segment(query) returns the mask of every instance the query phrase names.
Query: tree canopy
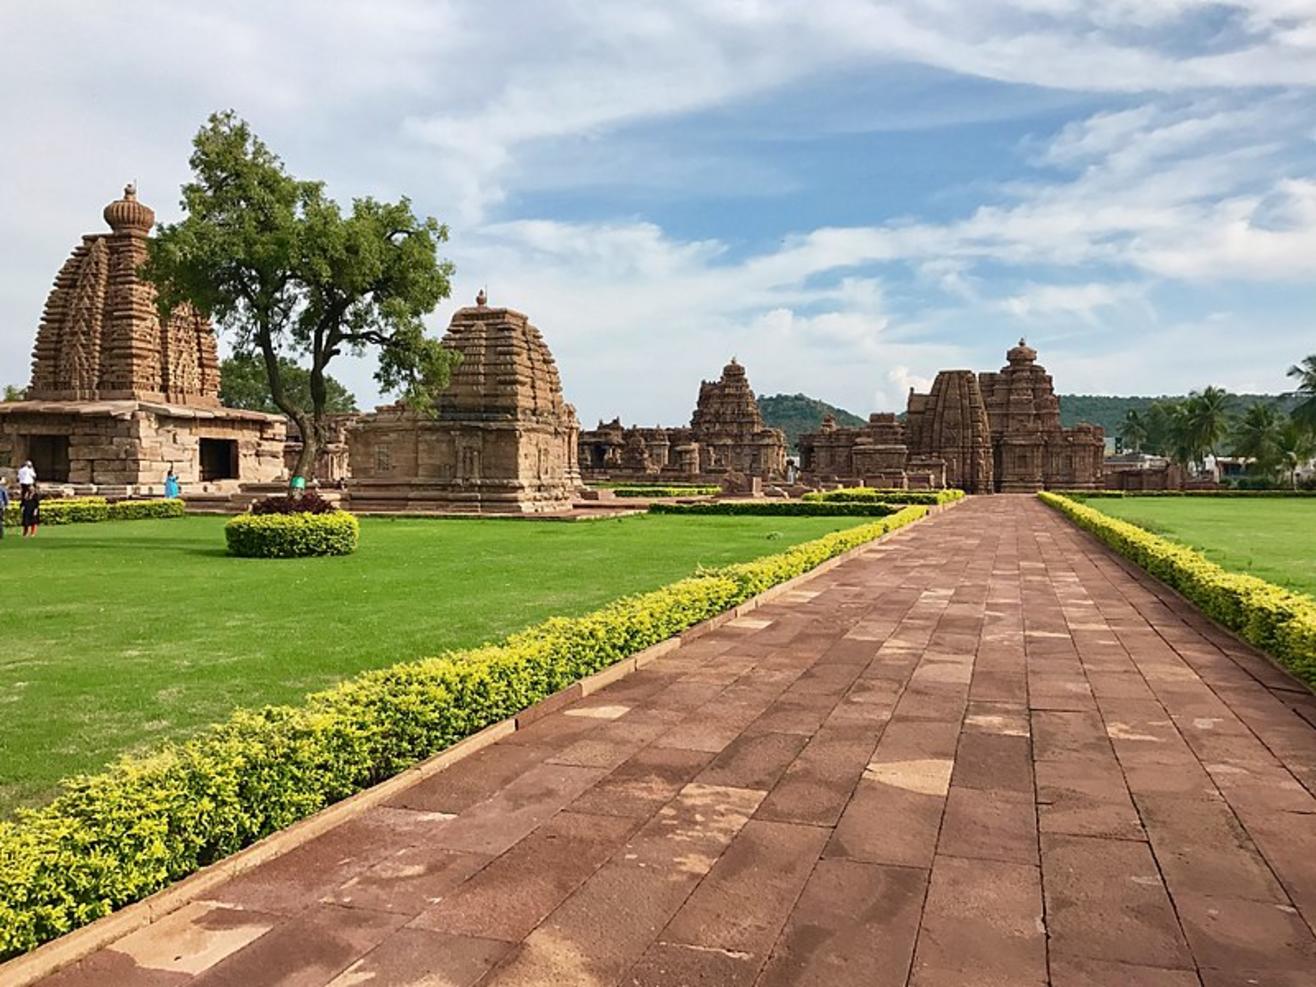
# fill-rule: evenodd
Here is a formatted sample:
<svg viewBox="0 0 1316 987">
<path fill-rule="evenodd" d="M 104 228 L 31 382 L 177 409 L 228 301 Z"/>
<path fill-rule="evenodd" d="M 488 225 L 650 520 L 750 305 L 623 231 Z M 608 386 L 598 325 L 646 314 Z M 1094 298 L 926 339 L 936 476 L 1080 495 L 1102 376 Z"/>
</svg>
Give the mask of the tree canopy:
<svg viewBox="0 0 1316 987">
<path fill-rule="evenodd" d="M 310 478 L 328 410 L 327 366 L 339 354 L 373 352 L 377 359 L 376 379 L 383 391 L 397 393 L 414 408 L 431 408 L 434 395 L 447 383 L 452 355 L 424 330 L 423 318 L 450 294 L 451 263 L 438 257 L 438 245 L 447 240 L 447 228 L 431 217 L 418 218 L 405 197 L 394 203 L 358 198 L 347 213 L 325 195 L 322 182 L 299 180 L 288 174 L 281 160 L 231 111 L 213 114 L 195 137 L 190 162 L 194 179 L 182 187 L 183 220 L 160 226 L 143 273 L 156 284 L 163 312 L 187 301 L 232 334 L 236 350 L 261 356 L 273 404 L 295 421 L 305 441 L 295 472 Z M 300 402 L 283 376 L 284 361 L 306 368 L 310 406 Z"/>
<path fill-rule="evenodd" d="M 222 403 L 228 407 L 279 414 L 280 410 L 273 400 L 263 360 L 260 356 L 239 354 L 227 358 L 222 362 L 220 396 Z M 295 403 L 304 408 L 312 407 L 309 371 L 287 357 L 281 357 L 279 361 L 281 374 L 286 392 Z M 325 374 L 325 411 L 330 414 L 358 411 L 355 398 L 351 391 L 335 378 Z"/>
</svg>

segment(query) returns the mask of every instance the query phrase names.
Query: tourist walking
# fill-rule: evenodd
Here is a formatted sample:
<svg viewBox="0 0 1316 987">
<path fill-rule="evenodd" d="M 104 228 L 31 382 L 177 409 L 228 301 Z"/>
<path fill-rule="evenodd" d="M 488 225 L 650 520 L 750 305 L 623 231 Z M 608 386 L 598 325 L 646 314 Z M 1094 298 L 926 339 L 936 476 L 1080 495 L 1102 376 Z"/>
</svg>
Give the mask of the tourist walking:
<svg viewBox="0 0 1316 987">
<path fill-rule="evenodd" d="M 176 499 L 181 496 L 181 489 L 178 479 L 171 466 L 168 471 L 164 483 L 164 497 Z"/>
<path fill-rule="evenodd" d="M 36 472 L 32 464 L 31 460 L 26 460 L 22 466 L 18 469 L 17 474 L 18 481 L 20 485 L 20 496 L 30 488 L 34 487 L 37 479 Z"/>
<path fill-rule="evenodd" d="M 38 487 L 33 483 L 23 488 L 21 496 L 21 521 L 23 530 L 22 534 L 23 538 L 34 537 L 40 522 L 40 506 L 41 496 Z"/>
<path fill-rule="evenodd" d="M 10 504 L 10 496 L 8 490 L 6 478 L 0 475 L 0 539 L 4 538 L 4 531 L 5 513 Z"/>
</svg>

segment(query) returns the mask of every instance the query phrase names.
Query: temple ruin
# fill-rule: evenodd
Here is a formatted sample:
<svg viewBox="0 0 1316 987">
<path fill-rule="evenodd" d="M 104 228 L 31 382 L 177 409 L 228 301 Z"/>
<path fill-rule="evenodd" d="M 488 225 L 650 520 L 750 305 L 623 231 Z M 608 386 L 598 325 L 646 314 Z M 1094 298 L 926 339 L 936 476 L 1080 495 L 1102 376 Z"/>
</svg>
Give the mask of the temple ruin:
<svg viewBox="0 0 1316 987">
<path fill-rule="evenodd" d="M 352 509 L 488 513 L 543 513 L 569 510 L 581 481 L 575 458 L 579 428 L 573 407 L 564 401 L 557 368 L 543 337 L 524 314 L 508 308 L 488 307 L 482 291 L 475 306 L 457 310 L 441 343 L 459 356 L 449 384 L 439 396 L 433 416 L 398 405 L 384 406 L 351 422 L 346 429 L 349 464 L 348 499 Z"/>
<path fill-rule="evenodd" d="M 0 464 L 16 465 L 30 458 L 42 482 L 128 493 L 160 484 L 171 467 L 184 484 L 211 483 L 219 490 L 242 481 L 269 482 L 283 474 L 284 417 L 222 407 L 219 397 L 219 368 L 214 331 L 207 319 L 187 305 L 179 308 L 162 324 L 157 308 L 155 288 L 138 274 L 147 257 L 154 212 L 136 199 L 135 187 L 128 185 L 122 198 L 107 205 L 102 213 L 111 232 L 86 234 L 58 273 L 43 312 L 35 343 L 31 381 L 24 401 L 0 403 Z"/>
<path fill-rule="evenodd" d="M 1099 427 L 1084 423 L 1068 429 L 1060 425 L 1060 408 L 1050 375 L 1036 362 L 1037 352 L 1022 340 L 1007 352 L 1007 365 L 998 372 L 939 371 L 928 394 L 910 392 L 903 425 L 892 414 L 874 414 L 864 427 L 842 428 L 826 418 L 819 430 L 800 436 L 801 472 L 807 481 L 904 488 L 946 485 L 972 493 L 1031 492 L 1043 489 L 1095 489 L 1102 484 L 1105 432 Z"/>
<path fill-rule="evenodd" d="M 625 480 L 660 482 L 717 482 L 735 474 L 769 481 L 783 479 L 786 474 L 786 441 L 783 431 L 766 426 L 743 366 L 733 358 L 717 381 L 703 381 L 689 427 L 625 428 L 618 418 L 579 435 L 579 466 L 585 478 L 592 481 Z"/>
</svg>

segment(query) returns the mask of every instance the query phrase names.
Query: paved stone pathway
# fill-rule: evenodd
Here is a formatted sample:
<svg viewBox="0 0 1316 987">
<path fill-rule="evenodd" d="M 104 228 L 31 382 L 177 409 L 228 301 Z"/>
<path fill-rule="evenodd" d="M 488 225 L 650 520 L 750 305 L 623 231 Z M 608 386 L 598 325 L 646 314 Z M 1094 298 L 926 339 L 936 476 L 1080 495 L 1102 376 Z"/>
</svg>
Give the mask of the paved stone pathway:
<svg viewBox="0 0 1316 987">
<path fill-rule="evenodd" d="M 1029 497 L 972 498 L 594 695 L 550 715 L 395 798 L 45 981 L 48 987 L 80 985 L 683 985 L 1178 987 L 1293 987 L 1316 984 L 1316 698 Z"/>
</svg>

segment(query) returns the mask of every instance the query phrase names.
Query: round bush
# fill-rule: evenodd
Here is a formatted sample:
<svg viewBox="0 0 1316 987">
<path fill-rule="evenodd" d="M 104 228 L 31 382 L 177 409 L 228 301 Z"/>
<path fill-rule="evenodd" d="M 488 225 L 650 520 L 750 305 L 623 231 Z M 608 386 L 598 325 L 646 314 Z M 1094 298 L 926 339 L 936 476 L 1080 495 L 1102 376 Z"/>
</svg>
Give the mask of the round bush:
<svg viewBox="0 0 1316 987">
<path fill-rule="evenodd" d="M 317 556 L 348 555 L 356 550 L 359 538 L 359 524 L 355 515 L 342 511 L 321 514 L 307 513 L 283 514 L 243 514 L 232 519 L 224 526 L 229 553 L 237 556 L 259 558 L 291 558 Z"/>
</svg>

